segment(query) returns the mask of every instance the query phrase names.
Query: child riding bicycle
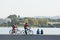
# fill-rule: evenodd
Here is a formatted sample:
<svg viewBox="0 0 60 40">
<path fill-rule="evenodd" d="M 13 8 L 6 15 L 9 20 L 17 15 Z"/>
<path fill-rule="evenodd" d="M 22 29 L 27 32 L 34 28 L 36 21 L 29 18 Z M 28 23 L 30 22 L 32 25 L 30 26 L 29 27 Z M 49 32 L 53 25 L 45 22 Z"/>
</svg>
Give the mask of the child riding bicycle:
<svg viewBox="0 0 60 40">
<path fill-rule="evenodd" d="M 16 32 L 17 26 L 13 24 L 12 27 L 12 33 L 15 33 Z"/>
</svg>

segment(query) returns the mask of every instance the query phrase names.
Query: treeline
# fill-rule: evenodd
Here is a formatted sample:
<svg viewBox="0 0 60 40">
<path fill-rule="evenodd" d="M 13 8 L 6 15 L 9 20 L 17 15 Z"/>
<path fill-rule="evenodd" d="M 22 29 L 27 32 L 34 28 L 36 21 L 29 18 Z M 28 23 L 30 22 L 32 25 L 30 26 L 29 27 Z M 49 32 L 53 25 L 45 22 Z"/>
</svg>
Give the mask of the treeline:
<svg viewBox="0 0 60 40">
<path fill-rule="evenodd" d="M 13 15 L 9 15 L 11 16 L 6 17 L 11 19 L 11 23 L 7 23 L 10 25 L 15 24 L 19 26 L 23 26 L 23 23 L 27 23 L 26 22 L 31 26 L 41 26 L 48 25 L 47 21 L 48 23 L 48 19 L 42 18 L 41 19 L 37 18 L 26 17 L 22 18 L 19 16 Z"/>
<path fill-rule="evenodd" d="M 54 19 L 44 18 L 38 18 L 26 17 L 22 18 L 18 15 L 19 16 L 15 15 L 10 15 L 6 18 L 10 18 L 11 20 L 11 22 L 8 22 L 4 24 L 1 24 L 0 26 L 10 26 L 14 24 L 16 24 L 18 26 L 22 26 L 24 25 L 22 24 L 27 22 L 30 26 L 34 27 L 37 26 L 42 27 L 46 27 L 47 25 L 51 25 L 47 23 L 50 22 L 56 21 L 54 22 L 59 21 L 60 21 L 60 19 L 56 19 L 58 20 Z"/>
</svg>

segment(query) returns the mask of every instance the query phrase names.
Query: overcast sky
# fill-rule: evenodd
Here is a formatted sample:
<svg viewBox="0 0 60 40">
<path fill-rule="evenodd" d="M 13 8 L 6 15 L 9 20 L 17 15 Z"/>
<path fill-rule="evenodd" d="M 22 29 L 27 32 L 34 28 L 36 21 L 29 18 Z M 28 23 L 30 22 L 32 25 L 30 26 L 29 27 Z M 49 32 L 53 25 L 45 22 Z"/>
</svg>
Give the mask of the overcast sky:
<svg viewBox="0 0 60 40">
<path fill-rule="evenodd" d="M 0 0 L 0 18 L 5 18 L 10 15 L 13 14 L 20 15 L 22 17 L 28 17 L 41 16 L 60 16 L 60 0 Z"/>
</svg>

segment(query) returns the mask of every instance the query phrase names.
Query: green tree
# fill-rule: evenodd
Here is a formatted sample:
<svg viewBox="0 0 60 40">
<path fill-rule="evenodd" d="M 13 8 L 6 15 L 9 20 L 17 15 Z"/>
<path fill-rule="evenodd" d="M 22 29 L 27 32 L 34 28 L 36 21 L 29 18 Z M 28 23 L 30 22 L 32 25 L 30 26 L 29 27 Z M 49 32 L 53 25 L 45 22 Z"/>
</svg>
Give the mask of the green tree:
<svg viewBox="0 0 60 40">
<path fill-rule="evenodd" d="M 17 24 L 18 25 L 19 24 L 19 20 L 17 16 L 18 15 L 13 14 L 15 15 L 10 15 L 7 17 L 11 19 L 11 26 L 13 24 Z"/>
<path fill-rule="evenodd" d="M 35 26 L 38 25 L 38 19 L 34 18 L 33 21 L 33 22 Z"/>
<path fill-rule="evenodd" d="M 41 26 L 48 25 L 48 19 L 44 18 L 41 18 L 39 21 L 39 23 Z"/>
</svg>

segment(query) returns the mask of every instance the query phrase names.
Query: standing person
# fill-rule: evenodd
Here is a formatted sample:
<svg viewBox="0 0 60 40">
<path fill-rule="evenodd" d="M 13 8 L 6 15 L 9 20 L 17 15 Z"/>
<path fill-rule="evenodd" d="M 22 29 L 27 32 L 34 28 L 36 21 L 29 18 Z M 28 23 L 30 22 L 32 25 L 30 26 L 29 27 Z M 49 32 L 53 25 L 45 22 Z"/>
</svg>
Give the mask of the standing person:
<svg viewBox="0 0 60 40">
<path fill-rule="evenodd" d="M 27 30 L 28 24 L 26 22 L 24 25 L 25 32 L 27 36 Z"/>
</svg>

